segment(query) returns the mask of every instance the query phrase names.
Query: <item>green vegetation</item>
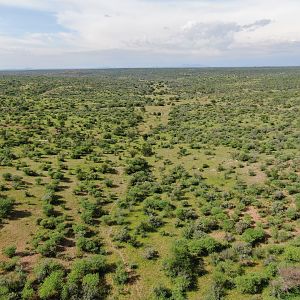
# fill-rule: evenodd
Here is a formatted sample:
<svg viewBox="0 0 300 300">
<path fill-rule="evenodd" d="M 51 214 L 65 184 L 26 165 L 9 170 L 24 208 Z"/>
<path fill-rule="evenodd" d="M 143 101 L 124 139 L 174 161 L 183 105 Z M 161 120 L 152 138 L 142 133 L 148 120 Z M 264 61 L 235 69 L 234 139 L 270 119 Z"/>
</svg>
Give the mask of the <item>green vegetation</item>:
<svg viewBox="0 0 300 300">
<path fill-rule="evenodd" d="M 300 68 L 256 68 L 250 69 L 161 69 L 11 72 L 0 73 L 0 248 L 0 299 L 139 299 L 143 300 L 220 299 L 300 299 L 300 240 L 299 236 L 300 198 Z"/>
</svg>

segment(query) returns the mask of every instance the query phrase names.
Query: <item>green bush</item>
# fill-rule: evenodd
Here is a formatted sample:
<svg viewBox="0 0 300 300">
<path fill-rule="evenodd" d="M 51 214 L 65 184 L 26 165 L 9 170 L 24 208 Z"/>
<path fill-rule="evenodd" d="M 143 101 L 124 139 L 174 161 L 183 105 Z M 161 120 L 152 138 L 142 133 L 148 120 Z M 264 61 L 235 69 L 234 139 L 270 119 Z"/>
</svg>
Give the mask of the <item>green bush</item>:
<svg viewBox="0 0 300 300">
<path fill-rule="evenodd" d="M 19 258 L 17 257 L 13 257 L 13 258 L 7 261 L 0 261 L 0 269 L 4 271 L 8 271 L 7 272 L 15 270 L 19 264 Z"/>
<path fill-rule="evenodd" d="M 57 242 L 55 240 L 51 239 L 49 239 L 42 244 L 37 247 L 37 252 L 44 256 L 49 257 L 55 257 L 57 253 Z"/>
<path fill-rule="evenodd" d="M 13 199 L 3 196 L 0 195 L 0 219 L 9 217 L 9 216 L 13 210 L 14 205 L 15 201 Z"/>
<path fill-rule="evenodd" d="M 11 246 L 5 247 L 2 251 L 2 253 L 6 256 L 10 258 L 14 256 L 15 256 L 16 252 L 17 249 L 15 245 L 13 245 Z"/>
<path fill-rule="evenodd" d="M 25 273 L 21 271 L 17 271 L 19 272 L 10 272 L 6 274 L 1 274 L 0 277 L 0 299 L 2 300 L 19 299 L 19 293 L 22 289 L 25 283 L 26 277 Z"/>
<path fill-rule="evenodd" d="M 91 253 L 99 254 L 101 251 L 101 244 L 100 240 L 96 239 L 90 239 L 83 237 L 79 237 L 76 242 L 76 245 L 79 250 Z"/>
<path fill-rule="evenodd" d="M 83 278 L 88 274 L 99 274 L 99 276 L 103 276 L 108 269 L 108 266 L 105 258 L 101 255 L 94 255 L 94 256 L 80 260 L 76 260 L 73 264 L 70 272 L 67 277 L 67 281 L 64 287 L 62 294 L 62 299 L 83 299 L 83 288 L 81 285 Z M 88 290 L 88 285 L 89 278 L 95 284 L 95 276 L 92 280 L 89 276 L 86 281 L 86 289 Z M 92 291 L 94 289 L 90 286 Z"/>
<path fill-rule="evenodd" d="M 100 279 L 99 274 L 88 274 L 84 276 L 82 280 L 83 294 L 83 300 L 87 300 L 100 299 L 101 296 L 103 292 L 101 289 L 100 283 Z"/>
<path fill-rule="evenodd" d="M 220 250 L 222 247 L 222 245 L 210 236 L 205 236 L 205 237 L 193 240 L 189 242 L 189 249 L 192 254 L 198 256 L 207 255 Z"/>
<path fill-rule="evenodd" d="M 258 273 L 250 273 L 245 275 L 237 277 L 235 280 L 236 286 L 239 291 L 244 294 L 254 294 L 259 293 L 267 282 L 268 280 L 262 274 Z"/>
<path fill-rule="evenodd" d="M 144 256 L 146 259 L 151 260 L 155 259 L 159 257 L 159 252 L 156 250 L 152 248 L 149 248 L 145 250 Z"/>
<path fill-rule="evenodd" d="M 43 207 L 43 212 L 47 217 L 54 216 L 55 212 L 54 207 L 52 204 L 46 203 L 44 203 L 42 209 Z"/>
<path fill-rule="evenodd" d="M 35 293 L 35 292 L 33 288 L 33 286 L 31 281 L 27 281 L 25 284 L 21 294 L 22 300 L 30 300 L 34 299 Z"/>
<path fill-rule="evenodd" d="M 63 266 L 55 261 L 47 258 L 40 261 L 38 263 L 34 269 L 34 274 L 37 281 L 40 282 L 44 281 L 45 278 L 49 276 L 52 272 L 61 270 L 62 271 L 63 270 Z"/>
<path fill-rule="evenodd" d="M 246 229 L 242 236 L 242 238 L 245 242 L 253 244 L 255 244 L 264 240 L 265 236 L 265 233 L 263 229 L 261 228 L 250 228 Z"/>
<path fill-rule="evenodd" d="M 11 181 L 13 177 L 12 174 L 7 172 L 8 173 L 4 173 L 2 176 L 5 181 Z"/>
<path fill-rule="evenodd" d="M 119 285 L 123 285 L 126 284 L 129 278 L 128 272 L 126 271 L 125 266 L 122 262 L 118 262 L 117 265 L 114 276 L 113 276 L 115 283 Z"/>
<path fill-rule="evenodd" d="M 172 291 L 169 289 L 161 285 L 154 288 L 153 292 L 155 299 L 160 300 L 164 300 L 171 299 L 172 295 Z"/>
<path fill-rule="evenodd" d="M 188 244 L 186 240 L 178 240 L 172 246 L 170 258 L 166 259 L 164 263 L 164 268 L 167 275 L 174 279 L 178 277 L 183 277 L 187 279 L 190 288 L 194 283 L 196 276 L 200 274 L 203 270 L 203 265 L 201 260 L 196 256 L 191 253 L 188 247 Z"/>
<path fill-rule="evenodd" d="M 231 261 L 232 260 L 225 260 L 227 261 L 222 261 L 217 265 L 216 270 L 221 274 L 228 276 L 228 278 L 232 279 L 243 274 L 243 269 L 239 263 Z"/>
<path fill-rule="evenodd" d="M 300 194 L 296 194 L 295 197 L 295 202 L 297 211 L 300 211 Z"/>
<path fill-rule="evenodd" d="M 127 162 L 127 166 L 125 170 L 126 174 L 130 175 L 140 171 L 145 171 L 149 169 L 149 165 L 147 161 L 143 158 L 139 157 L 141 158 L 135 158 Z"/>
<path fill-rule="evenodd" d="M 296 262 L 300 262 L 300 247 L 291 246 L 287 246 L 285 249 L 284 253 L 283 255 L 285 260 L 288 261 L 296 263 Z"/>
<path fill-rule="evenodd" d="M 56 297 L 56 299 L 58 299 L 63 285 L 63 280 L 64 272 L 60 270 L 52 272 L 48 277 L 46 277 L 44 281 L 39 288 L 38 293 L 38 294 L 41 299 L 52 299 Z"/>
<path fill-rule="evenodd" d="M 131 237 L 129 229 L 126 227 L 123 228 L 115 234 L 113 238 L 115 240 L 113 241 L 124 242 L 129 242 L 131 239 Z"/>
</svg>

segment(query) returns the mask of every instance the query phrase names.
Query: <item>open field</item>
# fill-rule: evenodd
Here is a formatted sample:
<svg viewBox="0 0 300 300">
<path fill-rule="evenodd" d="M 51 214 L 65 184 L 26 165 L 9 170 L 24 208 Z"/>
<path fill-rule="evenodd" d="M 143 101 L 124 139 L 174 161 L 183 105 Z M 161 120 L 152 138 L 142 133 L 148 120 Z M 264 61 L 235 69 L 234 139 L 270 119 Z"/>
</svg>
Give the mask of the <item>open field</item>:
<svg viewBox="0 0 300 300">
<path fill-rule="evenodd" d="M 138 300 L 171 299 L 215 300 L 220 299 L 300 299 L 300 91 L 300 68 L 243 68 L 237 69 L 162 69 L 6 72 L 0 73 L 0 265 L 0 299 L 134 299 Z"/>
</svg>

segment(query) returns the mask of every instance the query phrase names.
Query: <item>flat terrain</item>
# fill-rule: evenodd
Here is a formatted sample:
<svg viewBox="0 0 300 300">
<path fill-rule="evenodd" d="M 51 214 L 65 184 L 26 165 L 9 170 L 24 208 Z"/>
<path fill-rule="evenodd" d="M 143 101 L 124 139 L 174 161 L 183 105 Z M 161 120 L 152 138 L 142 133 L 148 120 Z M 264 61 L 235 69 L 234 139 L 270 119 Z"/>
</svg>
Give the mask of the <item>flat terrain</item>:
<svg viewBox="0 0 300 300">
<path fill-rule="evenodd" d="M 0 220 L 0 299 L 198 299 L 300 299 L 300 151 L 300 68 L 258 68 L 254 69 L 161 69 L 10 72 L 0 73 Z"/>
</svg>

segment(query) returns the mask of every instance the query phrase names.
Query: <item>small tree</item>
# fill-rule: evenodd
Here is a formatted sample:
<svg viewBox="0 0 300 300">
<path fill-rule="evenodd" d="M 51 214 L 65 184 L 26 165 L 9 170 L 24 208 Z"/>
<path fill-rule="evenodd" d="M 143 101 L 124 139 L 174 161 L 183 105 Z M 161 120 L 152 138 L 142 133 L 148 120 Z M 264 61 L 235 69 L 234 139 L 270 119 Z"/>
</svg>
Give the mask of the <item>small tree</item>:
<svg viewBox="0 0 300 300">
<path fill-rule="evenodd" d="M 25 284 L 24 288 L 23 288 L 21 296 L 22 296 L 22 300 L 29 300 L 34 299 L 35 292 L 32 286 L 32 282 L 31 281 L 27 281 Z"/>
<path fill-rule="evenodd" d="M 265 233 L 263 229 L 261 228 L 249 228 L 247 229 L 246 229 L 242 236 L 242 237 L 244 241 L 252 244 L 252 245 L 257 243 L 263 241 L 265 237 Z"/>
<path fill-rule="evenodd" d="M 38 291 L 39 297 L 42 299 L 53 299 L 55 296 L 57 300 L 58 299 L 62 288 L 63 280 L 63 275 L 64 275 L 63 271 L 59 270 L 51 273 L 44 281 L 41 285 Z"/>
<path fill-rule="evenodd" d="M 164 300 L 171 299 L 172 295 L 172 291 L 169 289 L 165 287 L 160 285 L 160 286 L 154 288 L 153 292 L 154 294 L 155 299 L 160 300 Z"/>
<path fill-rule="evenodd" d="M 114 276 L 114 281 L 119 285 L 123 285 L 128 282 L 129 277 L 128 273 L 125 268 L 124 263 L 120 262 L 117 265 L 117 267 Z"/>
<path fill-rule="evenodd" d="M 3 218 L 7 218 L 11 212 L 12 212 L 15 201 L 13 199 L 2 196 L 0 196 L 0 219 Z"/>
<path fill-rule="evenodd" d="M 15 256 L 16 252 L 16 248 L 17 249 L 15 245 L 11 245 L 13 246 L 9 246 L 3 249 L 2 252 L 4 255 L 10 258 L 13 258 L 11 257 Z"/>
<path fill-rule="evenodd" d="M 188 247 L 188 244 L 186 240 L 177 240 L 173 245 L 172 249 L 172 253 L 169 259 L 164 262 L 164 268 L 168 276 L 175 280 L 175 278 L 180 277 L 184 277 L 188 282 L 190 288 L 194 282 L 196 276 L 203 271 L 203 265 L 201 260 L 196 256 L 191 253 Z"/>
<path fill-rule="evenodd" d="M 284 255 L 284 259 L 287 261 L 293 262 L 296 263 L 296 262 L 300 262 L 300 248 L 295 246 L 288 246 L 285 248 Z"/>
<path fill-rule="evenodd" d="M 267 279 L 262 275 L 258 273 L 250 273 L 236 278 L 236 284 L 237 288 L 241 293 L 246 294 L 255 294 L 259 292 L 260 292 L 263 287 L 267 282 Z"/>
<path fill-rule="evenodd" d="M 100 283 L 100 279 L 99 274 L 95 273 L 97 274 L 88 274 L 84 276 L 82 280 L 83 296 L 82 300 L 89 300 L 98 299 L 101 295 Z"/>
</svg>

